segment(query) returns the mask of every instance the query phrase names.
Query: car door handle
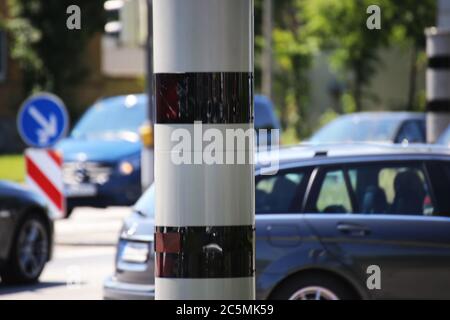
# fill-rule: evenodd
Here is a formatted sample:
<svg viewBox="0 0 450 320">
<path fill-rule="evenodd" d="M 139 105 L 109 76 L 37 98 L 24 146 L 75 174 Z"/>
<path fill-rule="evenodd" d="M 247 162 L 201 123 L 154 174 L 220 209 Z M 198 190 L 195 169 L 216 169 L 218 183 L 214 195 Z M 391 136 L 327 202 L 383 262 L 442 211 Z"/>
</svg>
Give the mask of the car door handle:
<svg viewBox="0 0 450 320">
<path fill-rule="evenodd" d="M 337 230 L 338 230 L 342 233 L 353 236 L 366 236 L 370 234 L 370 229 L 364 226 L 356 224 L 339 223 L 337 226 Z"/>
</svg>

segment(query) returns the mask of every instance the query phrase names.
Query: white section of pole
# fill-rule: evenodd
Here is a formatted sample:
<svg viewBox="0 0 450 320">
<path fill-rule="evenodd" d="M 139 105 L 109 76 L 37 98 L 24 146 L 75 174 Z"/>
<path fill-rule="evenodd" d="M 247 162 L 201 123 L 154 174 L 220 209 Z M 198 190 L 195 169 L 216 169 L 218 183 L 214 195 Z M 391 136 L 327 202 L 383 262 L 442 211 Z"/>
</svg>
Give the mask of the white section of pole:
<svg viewBox="0 0 450 320">
<path fill-rule="evenodd" d="M 426 30 L 427 42 L 427 53 L 429 64 L 426 76 L 427 94 L 427 143 L 434 143 L 438 140 L 443 131 L 450 125 L 450 71 L 449 67 L 450 57 L 450 29 L 433 27 Z"/>
<path fill-rule="evenodd" d="M 441 28 L 450 28 L 450 1 L 448 0 L 439 0 L 438 5 L 438 27 Z"/>
<path fill-rule="evenodd" d="M 154 38 L 155 46 L 154 53 L 155 73 L 209 72 L 253 72 L 253 0 L 164 0 L 162 1 L 154 1 Z"/>
</svg>

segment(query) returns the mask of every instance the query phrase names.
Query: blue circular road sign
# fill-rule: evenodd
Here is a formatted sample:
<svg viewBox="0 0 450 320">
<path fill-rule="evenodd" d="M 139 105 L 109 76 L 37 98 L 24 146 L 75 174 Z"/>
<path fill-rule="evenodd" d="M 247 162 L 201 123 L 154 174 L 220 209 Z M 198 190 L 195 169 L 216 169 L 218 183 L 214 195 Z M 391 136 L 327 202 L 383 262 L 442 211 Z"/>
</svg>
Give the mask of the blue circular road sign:
<svg viewBox="0 0 450 320">
<path fill-rule="evenodd" d="M 40 148 L 49 148 L 56 144 L 67 132 L 69 124 L 69 120 L 66 108 L 63 102 L 55 95 L 47 93 L 40 93 L 31 97 L 24 102 L 19 112 L 17 120 L 18 131 L 24 142 L 31 147 Z"/>
</svg>

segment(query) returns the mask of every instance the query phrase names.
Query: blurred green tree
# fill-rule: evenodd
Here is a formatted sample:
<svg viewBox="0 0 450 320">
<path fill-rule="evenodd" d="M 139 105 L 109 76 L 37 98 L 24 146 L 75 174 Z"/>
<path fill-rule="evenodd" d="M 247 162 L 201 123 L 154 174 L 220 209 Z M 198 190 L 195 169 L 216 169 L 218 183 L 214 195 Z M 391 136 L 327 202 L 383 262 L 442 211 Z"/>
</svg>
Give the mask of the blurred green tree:
<svg viewBox="0 0 450 320">
<path fill-rule="evenodd" d="M 382 25 L 380 30 L 376 29 L 370 30 L 366 24 L 369 16 L 366 12 L 367 8 L 374 3 L 370 0 L 315 0 L 306 2 L 304 6 L 304 12 L 306 19 L 306 33 L 310 36 L 316 38 L 321 49 L 330 52 L 330 62 L 333 68 L 343 74 L 350 70 L 351 78 L 346 80 L 349 84 L 354 102 L 355 110 L 347 111 L 361 111 L 363 107 L 363 97 L 367 94 L 364 90 L 370 83 L 371 78 L 376 72 L 380 62 L 379 53 L 379 48 L 388 46 L 390 25 L 392 19 L 387 16 L 391 12 L 385 9 L 392 5 L 390 0 L 378 0 L 376 4 L 381 7 Z"/>
<path fill-rule="evenodd" d="M 390 17 L 392 20 L 392 27 L 390 31 L 390 45 L 402 45 L 409 48 L 411 56 L 411 62 L 409 76 L 409 87 L 406 107 L 410 110 L 424 110 L 425 106 L 425 101 L 419 97 L 423 93 L 417 92 L 417 73 L 419 68 L 424 68 L 427 60 L 425 51 L 426 45 L 425 28 L 436 25 L 437 7 L 437 0 L 423 0 L 419 1 L 411 0 L 397 0 L 395 1 L 390 1 L 391 9 Z"/>
<path fill-rule="evenodd" d="M 304 7 L 305 11 L 307 33 L 316 38 L 322 49 L 331 52 L 330 64 L 338 71 L 350 71 L 352 78 L 349 82 L 355 107 L 355 111 L 361 111 L 363 107 L 363 97 L 371 97 L 370 92 L 364 91 L 379 68 L 381 62 L 379 57 L 380 49 L 392 46 L 402 46 L 407 47 L 411 50 L 412 60 L 409 83 L 409 90 L 407 100 L 407 108 L 412 109 L 416 108 L 416 78 L 418 65 L 423 59 L 423 51 L 425 47 L 424 29 L 428 26 L 434 25 L 436 13 L 436 0 L 430 0 L 415 1 L 411 0 L 379 0 L 375 3 L 371 0 L 317 0 L 307 2 Z M 367 28 L 366 23 L 369 16 L 366 11 L 371 4 L 377 4 L 381 10 L 381 30 L 371 30 Z"/>
<path fill-rule="evenodd" d="M 71 0 L 8 0 L 8 16 L 3 23 L 10 34 L 12 40 L 11 53 L 12 57 L 18 61 L 24 76 L 24 87 L 26 94 L 39 90 L 45 90 L 53 92 L 62 96 L 65 88 L 78 84 L 90 73 L 82 58 L 86 47 L 94 34 L 103 30 L 105 21 L 105 15 L 103 7 L 104 0 L 79 0 L 75 1 Z M 69 6 L 74 4 L 78 5 L 81 9 L 81 18 L 82 24 L 80 30 L 69 30 L 65 24 L 69 16 L 66 11 Z"/>
<path fill-rule="evenodd" d="M 274 68 L 273 72 L 274 82 L 274 100 L 285 134 L 285 142 L 295 142 L 298 138 L 308 136 L 313 129 L 308 118 L 308 84 L 307 73 L 310 67 L 314 51 L 316 47 L 312 37 L 307 38 L 304 30 L 305 20 L 302 7 L 307 0 L 274 0 L 274 20 L 273 39 Z M 261 61 L 261 53 L 264 46 L 264 39 L 262 35 L 262 15 L 263 11 L 262 0 L 255 0 L 255 29 L 256 71 L 257 87 L 260 87 Z"/>
</svg>

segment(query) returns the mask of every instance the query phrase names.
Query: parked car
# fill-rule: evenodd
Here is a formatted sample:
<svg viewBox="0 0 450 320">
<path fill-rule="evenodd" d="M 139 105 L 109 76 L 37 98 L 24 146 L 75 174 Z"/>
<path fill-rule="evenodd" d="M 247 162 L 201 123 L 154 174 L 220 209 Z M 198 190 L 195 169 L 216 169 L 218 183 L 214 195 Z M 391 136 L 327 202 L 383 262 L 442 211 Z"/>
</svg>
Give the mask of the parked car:
<svg viewBox="0 0 450 320">
<path fill-rule="evenodd" d="M 339 117 L 321 129 L 310 138 L 309 142 L 314 144 L 323 143 L 371 142 L 408 143 L 426 143 L 425 114 L 421 113 L 397 112 L 364 112 L 345 115 Z"/>
<path fill-rule="evenodd" d="M 445 146 L 450 147 L 450 125 L 446 130 L 440 137 L 437 143 Z"/>
<path fill-rule="evenodd" d="M 256 287 L 258 299 L 341 299 L 450 298 L 450 196 L 450 151 L 446 148 L 423 146 L 407 147 L 391 145 L 360 145 L 305 146 L 281 149 L 279 153 L 280 171 L 274 176 L 261 176 L 261 166 L 256 166 Z M 152 299 L 154 295 L 154 259 L 153 242 L 155 189 L 151 187 L 136 205 L 131 216 L 125 220 L 118 244 L 115 273 L 104 283 L 104 298 L 109 299 Z M 369 289 L 367 282 L 374 266 L 380 268 L 380 289 Z"/>
<path fill-rule="evenodd" d="M 141 194 L 140 171 L 140 155 L 142 146 L 138 131 L 140 126 L 144 124 L 147 105 L 145 95 L 130 95 L 104 99 L 92 105 L 74 128 L 69 137 L 58 144 L 57 148 L 63 155 L 64 162 L 63 169 L 63 177 L 66 191 L 68 216 L 74 208 L 80 206 L 103 207 L 119 205 L 126 206 L 133 204 Z"/>
<path fill-rule="evenodd" d="M 119 206 L 130 206 L 141 196 L 141 153 L 142 145 L 138 131 L 146 119 L 147 95 L 135 95 L 121 96 L 104 99 L 95 104 L 88 110 L 75 127 L 68 138 L 57 145 L 57 149 L 63 154 L 64 162 L 63 174 L 66 192 L 68 217 L 75 207 L 84 206 L 96 207 Z M 280 124 L 274 112 L 272 103 L 267 98 L 260 96 L 255 96 L 255 129 L 280 129 Z"/>
<path fill-rule="evenodd" d="M 0 276 L 2 284 L 31 283 L 37 281 L 47 262 L 50 260 L 53 246 L 53 223 L 50 217 L 44 200 L 35 194 L 15 184 L 0 181 Z"/>
</svg>

